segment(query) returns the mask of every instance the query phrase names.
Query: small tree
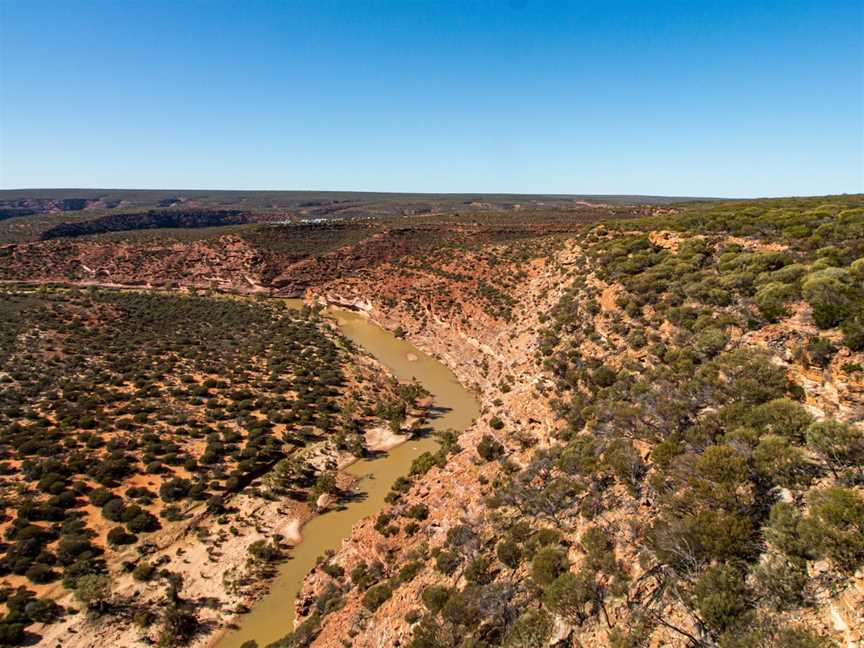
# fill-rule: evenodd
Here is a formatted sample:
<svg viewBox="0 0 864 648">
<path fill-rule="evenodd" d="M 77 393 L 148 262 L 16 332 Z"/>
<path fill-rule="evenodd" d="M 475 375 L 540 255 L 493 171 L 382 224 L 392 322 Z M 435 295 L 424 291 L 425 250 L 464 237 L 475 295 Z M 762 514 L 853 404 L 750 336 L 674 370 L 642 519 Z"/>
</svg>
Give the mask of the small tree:
<svg viewBox="0 0 864 648">
<path fill-rule="evenodd" d="M 552 633 L 553 623 L 548 613 L 540 609 L 529 609 L 520 616 L 506 634 L 503 644 L 504 648 L 545 648 Z"/>
<path fill-rule="evenodd" d="M 452 592 L 450 589 L 442 586 L 429 586 L 423 590 L 421 596 L 424 606 L 433 614 L 437 614 L 443 608 Z"/>
<path fill-rule="evenodd" d="M 553 547 L 546 547 L 537 552 L 532 561 L 532 574 L 535 581 L 541 585 L 549 585 L 563 572 L 567 569 L 568 562 L 566 556 L 563 551 Z"/>
<path fill-rule="evenodd" d="M 377 609 L 392 596 L 392 590 L 390 586 L 386 584 L 382 584 L 371 587 L 365 594 L 363 598 L 363 604 L 369 611 L 373 612 Z"/>
<path fill-rule="evenodd" d="M 511 540 L 504 540 L 497 545 L 496 553 L 498 558 L 503 564 L 512 569 L 518 567 L 522 560 L 522 551 L 517 543 Z"/>
<path fill-rule="evenodd" d="M 486 461 L 492 461 L 504 455 L 504 446 L 488 434 L 484 434 L 477 446 L 477 454 Z"/>
<path fill-rule="evenodd" d="M 720 634 L 732 627 L 742 624 L 749 609 L 743 576 L 740 571 L 730 565 L 726 564 L 708 568 L 700 577 L 694 587 L 694 597 L 701 617 L 710 629 Z"/>
<path fill-rule="evenodd" d="M 799 529 L 803 541 L 811 546 L 816 554 L 831 559 L 840 570 L 853 573 L 864 561 L 864 499 L 853 490 L 839 487 L 832 487 L 812 492 L 809 497 L 809 515 L 800 522 Z"/>
<path fill-rule="evenodd" d="M 335 473 L 332 471 L 324 471 L 318 478 L 315 485 L 315 492 L 321 494 L 336 494 L 339 490 L 337 485 Z"/>
<path fill-rule="evenodd" d="M 550 610 L 567 621 L 573 623 L 581 624 L 587 617 L 584 608 L 596 598 L 596 585 L 593 577 L 587 570 L 582 570 L 577 574 L 568 571 L 558 576 L 546 590 L 543 596 L 543 600 Z"/>
<path fill-rule="evenodd" d="M 165 648 L 186 645 L 198 630 L 200 623 L 191 605 L 184 604 L 171 604 L 167 605 L 163 614 L 163 627 L 158 640 L 158 645 Z"/>
<path fill-rule="evenodd" d="M 615 439 L 603 455 L 604 462 L 632 494 L 637 491 L 644 469 L 640 456 L 629 439 Z"/>
<path fill-rule="evenodd" d="M 200 625 L 194 606 L 184 599 L 181 595 L 183 580 L 181 574 L 163 571 L 168 586 L 163 606 L 163 626 L 158 642 L 159 647 L 168 648 L 187 644 L 197 631 Z"/>
<path fill-rule="evenodd" d="M 821 456 L 836 478 L 840 469 L 856 466 L 864 465 L 864 432 L 851 425 L 833 420 L 820 421 L 807 427 L 806 436 L 807 445 Z"/>
<path fill-rule="evenodd" d="M 789 439 L 778 435 L 769 434 L 762 437 L 753 452 L 754 462 L 757 472 L 769 481 L 784 487 L 792 488 L 807 480 L 806 461 L 801 450 L 790 443 Z"/>
</svg>

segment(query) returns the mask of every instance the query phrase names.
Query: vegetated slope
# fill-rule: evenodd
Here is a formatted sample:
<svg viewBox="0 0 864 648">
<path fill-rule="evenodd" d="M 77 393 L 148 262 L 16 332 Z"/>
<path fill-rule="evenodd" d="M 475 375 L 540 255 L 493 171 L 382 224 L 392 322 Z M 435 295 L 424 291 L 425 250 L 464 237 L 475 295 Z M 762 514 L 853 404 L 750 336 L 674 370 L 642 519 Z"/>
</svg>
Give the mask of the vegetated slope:
<svg viewBox="0 0 864 648">
<path fill-rule="evenodd" d="M 180 285 L 244 292 L 267 292 L 284 295 L 299 295 L 308 288 L 338 277 L 350 276 L 375 265 L 423 249 L 475 246 L 485 242 L 525 239 L 546 233 L 578 231 L 585 223 L 603 218 L 631 216 L 645 208 L 582 207 L 577 210 L 515 213 L 492 212 L 478 218 L 465 216 L 404 218 L 373 222 L 347 221 L 212 227 L 193 229 L 151 229 L 105 233 L 83 237 L 14 243 L 0 247 L 0 279 L 93 284 L 171 286 Z M 132 225 L 117 215 L 105 218 L 124 227 Z"/>
<path fill-rule="evenodd" d="M 564 243 L 508 290 L 512 317 L 454 298 L 447 307 L 468 317 L 444 319 L 438 291 L 409 277 L 402 284 L 398 303 L 380 292 L 377 276 L 340 280 L 315 291 L 324 298 L 354 304 L 441 357 L 481 392 L 484 420 L 441 452 L 416 463 L 411 476 L 394 484 L 389 510 L 355 530 L 353 537 L 310 576 L 300 610 L 307 620 L 279 646 L 338 646 L 347 635 L 353 646 L 625 646 L 855 646 L 864 632 L 864 431 L 864 199 L 853 196 L 687 207 L 675 216 L 605 224 Z M 464 262 L 430 258 L 401 264 L 485 278 L 488 272 L 470 254 Z M 532 348 L 534 360 L 516 357 Z M 498 251 L 499 267 L 512 268 Z"/>
<path fill-rule="evenodd" d="M 0 208 L 0 220 L 28 216 L 36 213 L 33 209 L 9 207 L 11 208 Z"/>
<path fill-rule="evenodd" d="M 23 192 L 13 191 L 0 191 L 0 221 L 9 221 L 0 225 L 0 244 L 11 241 L 36 239 L 41 232 L 55 224 L 72 219 L 77 220 L 84 220 L 92 217 L 94 211 L 103 211 L 119 207 L 124 202 L 118 199 L 112 200 L 98 196 L 81 197 L 74 192 L 70 195 L 64 191 L 55 192 L 49 196 L 36 190 Z"/>
<path fill-rule="evenodd" d="M 79 240 L 67 239 L 15 244 L 0 248 L 0 278 L 9 281 L 20 280 L 93 284 L 172 286 L 180 285 L 205 289 L 217 289 L 236 292 L 261 292 L 271 287 L 272 279 L 296 263 L 339 247 L 354 244 L 374 234 L 367 224 L 318 223 L 302 225 L 274 226 L 254 225 L 240 229 L 212 228 L 197 230 L 148 230 L 108 234 Z M 194 236 L 185 236 L 190 231 L 202 233 Z"/>
<path fill-rule="evenodd" d="M 694 200 L 694 198 L 624 195 L 511 194 L 484 194 L 480 193 L 442 194 L 334 191 L 247 191 L 96 189 L 21 189 L 17 190 L 0 190 L 0 207 L 27 207 L 39 212 L 49 212 L 121 207 L 137 210 L 183 205 L 213 209 L 276 210 L 294 210 L 315 216 L 344 211 L 385 214 L 423 213 L 441 211 L 542 206 L 549 208 L 567 207 L 585 202 L 613 204 L 663 204 Z"/>
<path fill-rule="evenodd" d="M 515 241 L 534 238 L 543 232 L 574 231 L 584 226 L 580 221 L 560 224 L 550 223 L 500 225 L 468 223 L 455 225 L 437 223 L 417 226 L 391 225 L 381 229 L 374 235 L 354 245 L 345 246 L 327 254 L 310 256 L 308 260 L 293 266 L 289 266 L 272 279 L 272 287 L 279 291 L 286 291 L 290 294 L 301 294 L 305 290 L 339 278 L 352 278 L 373 271 L 382 276 L 380 271 L 374 270 L 381 265 L 398 264 L 402 258 L 421 257 L 427 255 L 460 253 L 492 241 Z"/>
<path fill-rule="evenodd" d="M 345 480 L 334 470 L 337 459 L 365 454 L 364 430 L 370 426 L 400 426 L 418 394 L 415 389 L 394 384 L 311 310 L 295 311 L 278 302 L 181 294 L 5 287 L 0 292 L 0 487 L 3 507 L 0 519 L 0 590 L 7 613 L 0 619 L 0 644 L 19 646 L 43 635 L 47 644 L 91 646 L 161 638 L 164 645 L 177 645 L 233 615 L 237 606 L 251 600 L 283 550 L 291 528 L 310 515 L 319 494 L 338 498 Z M 82 614 L 67 614 L 63 606 L 82 607 Z M 204 574 L 216 570 L 219 576 L 204 581 Z"/>
<path fill-rule="evenodd" d="M 44 231 L 40 237 L 44 240 L 69 237 L 146 229 L 181 228 L 202 228 L 244 224 L 252 222 L 253 218 L 250 214 L 237 210 L 151 210 L 147 212 L 112 214 L 89 220 L 58 224 Z"/>
<path fill-rule="evenodd" d="M 32 192 L 0 191 L 0 210 L 18 210 L 28 212 L 20 215 L 27 215 L 50 212 L 73 212 L 89 208 L 100 203 L 98 198 L 69 197 L 63 191 L 52 197 L 34 196 Z M 113 202 L 112 206 L 117 205 Z"/>
<path fill-rule="evenodd" d="M 365 221 L 395 218 L 419 219 L 444 216 L 479 217 L 504 211 L 523 219 L 530 219 L 532 211 L 580 212 L 599 207 L 610 210 L 629 209 L 638 205 L 665 204 L 693 200 L 644 196 L 595 196 L 488 194 L 403 194 L 360 192 L 277 192 L 88 190 L 59 190 L 0 190 L 0 222 L 0 244 L 39 240 L 44 232 L 59 224 L 93 220 L 100 217 L 152 211 L 201 211 L 240 210 L 257 222 L 260 216 L 278 215 L 279 219 L 300 222 L 343 221 Z"/>
</svg>

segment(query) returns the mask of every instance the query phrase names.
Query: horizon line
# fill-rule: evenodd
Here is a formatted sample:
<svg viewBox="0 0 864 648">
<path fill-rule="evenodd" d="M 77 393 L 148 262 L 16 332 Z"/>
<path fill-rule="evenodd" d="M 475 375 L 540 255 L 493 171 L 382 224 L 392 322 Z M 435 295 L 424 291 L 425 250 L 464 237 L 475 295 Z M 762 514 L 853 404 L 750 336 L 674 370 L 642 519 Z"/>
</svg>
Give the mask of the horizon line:
<svg viewBox="0 0 864 648">
<path fill-rule="evenodd" d="M 57 191 L 118 192 L 178 192 L 271 193 L 372 194 L 400 196 L 488 196 L 570 198 L 663 198 L 698 201 L 703 200 L 719 201 L 781 199 L 864 195 L 862 191 L 804 194 L 744 196 L 718 196 L 657 193 L 576 193 L 562 192 L 542 193 L 538 192 L 460 191 L 451 192 L 441 191 L 407 191 L 352 189 L 241 189 L 207 188 L 133 187 L 18 187 L 14 188 L 0 188 L 0 192 Z"/>
</svg>

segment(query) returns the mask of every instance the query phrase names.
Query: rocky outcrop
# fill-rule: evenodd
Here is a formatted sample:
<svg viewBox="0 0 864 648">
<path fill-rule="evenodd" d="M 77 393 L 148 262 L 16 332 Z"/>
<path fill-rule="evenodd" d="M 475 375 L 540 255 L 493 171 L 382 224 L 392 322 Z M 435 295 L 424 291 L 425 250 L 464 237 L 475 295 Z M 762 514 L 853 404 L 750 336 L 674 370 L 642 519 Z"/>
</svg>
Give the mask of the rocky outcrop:
<svg viewBox="0 0 864 648">
<path fill-rule="evenodd" d="M 265 268 L 261 255 L 240 237 L 229 235 L 218 239 L 189 243 L 167 243 L 146 244 L 116 243 L 109 246 L 93 241 L 57 241 L 22 244 L 5 248 L 7 262 L 0 267 L 0 279 L 11 281 L 67 282 L 89 285 L 169 287 L 179 285 L 204 289 L 215 289 L 242 292 L 256 292 L 265 290 L 261 283 L 261 276 Z M 50 257 L 50 263 L 44 263 L 46 257 Z"/>
</svg>

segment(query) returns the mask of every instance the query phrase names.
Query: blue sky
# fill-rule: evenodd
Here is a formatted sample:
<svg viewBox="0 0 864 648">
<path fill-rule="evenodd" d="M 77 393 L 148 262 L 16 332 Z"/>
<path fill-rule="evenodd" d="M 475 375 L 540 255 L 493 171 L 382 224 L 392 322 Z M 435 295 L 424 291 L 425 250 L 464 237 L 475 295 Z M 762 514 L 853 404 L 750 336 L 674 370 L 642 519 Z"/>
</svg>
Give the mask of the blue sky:
<svg viewBox="0 0 864 648">
<path fill-rule="evenodd" d="M 802 195 L 864 191 L 864 0 L 673 0 L 472 1 L 310 0 L 303 2 L 80 1 L 0 0 L 0 187 L 102 187 L 236 189 L 317 189 L 453 192 L 607 193 L 713 196 Z"/>
</svg>

